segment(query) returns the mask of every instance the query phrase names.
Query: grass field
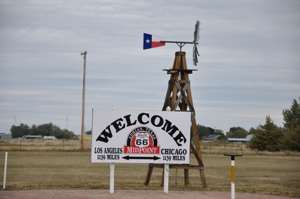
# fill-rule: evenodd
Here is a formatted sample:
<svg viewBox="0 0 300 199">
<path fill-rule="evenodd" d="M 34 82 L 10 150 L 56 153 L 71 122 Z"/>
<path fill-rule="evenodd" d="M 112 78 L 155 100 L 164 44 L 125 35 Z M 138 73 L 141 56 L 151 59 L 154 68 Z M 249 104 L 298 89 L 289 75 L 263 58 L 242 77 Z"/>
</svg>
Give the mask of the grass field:
<svg viewBox="0 0 300 199">
<path fill-rule="evenodd" d="M 0 151 L 80 151 L 80 141 L 78 140 L 37 140 L 19 139 L 15 139 L 5 140 L 0 140 Z M 272 152 L 260 152 L 249 149 L 246 144 L 233 143 L 223 142 L 202 142 L 201 144 L 202 152 L 206 154 L 219 154 L 223 155 L 224 152 L 229 151 L 236 151 L 248 155 L 285 155 L 283 156 L 289 155 L 300 156 L 300 153 L 288 151 L 283 151 L 274 153 Z M 84 145 L 86 150 L 89 150 L 91 145 L 91 136 L 85 135 L 84 138 Z"/>
<path fill-rule="evenodd" d="M 56 188 L 60 189 L 67 188 L 92 188 L 90 189 L 108 188 L 108 164 L 90 164 L 90 152 L 42 151 L 9 151 L 7 189 L 29 189 Z M 246 192 L 254 192 L 293 196 L 300 196 L 300 155 L 280 155 L 282 154 L 254 155 L 249 154 L 237 159 L 237 191 Z M 155 168 L 150 185 L 147 187 L 143 185 L 147 169 L 147 165 L 138 165 L 118 164 L 116 167 L 116 189 L 160 189 L 161 170 Z M 221 154 L 204 154 L 204 162 L 206 166 L 205 174 L 207 178 L 208 186 L 207 190 L 213 190 L 224 191 L 229 190 L 229 185 L 227 175 L 229 160 Z M 190 184 L 187 188 L 183 186 L 183 170 L 176 170 L 171 169 L 170 190 L 204 190 L 201 186 L 198 171 L 190 171 Z M 3 167 L 4 151 L 0 152 L 0 166 Z M 2 180 L 3 173 L 1 167 L 0 176 Z"/>
</svg>

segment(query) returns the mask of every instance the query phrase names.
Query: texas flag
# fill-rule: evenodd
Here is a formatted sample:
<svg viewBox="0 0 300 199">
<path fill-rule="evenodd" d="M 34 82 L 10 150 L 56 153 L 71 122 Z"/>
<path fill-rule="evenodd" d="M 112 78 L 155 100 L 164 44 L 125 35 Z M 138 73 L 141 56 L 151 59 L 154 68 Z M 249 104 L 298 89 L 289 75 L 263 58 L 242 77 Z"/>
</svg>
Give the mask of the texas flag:
<svg viewBox="0 0 300 199">
<path fill-rule="evenodd" d="M 152 41 L 152 35 L 150 34 L 144 33 L 143 48 L 144 50 L 147 49 L 153 48 L 160 47 L 165 45 L 165 42 L 163 41 Z"/>
</svg>

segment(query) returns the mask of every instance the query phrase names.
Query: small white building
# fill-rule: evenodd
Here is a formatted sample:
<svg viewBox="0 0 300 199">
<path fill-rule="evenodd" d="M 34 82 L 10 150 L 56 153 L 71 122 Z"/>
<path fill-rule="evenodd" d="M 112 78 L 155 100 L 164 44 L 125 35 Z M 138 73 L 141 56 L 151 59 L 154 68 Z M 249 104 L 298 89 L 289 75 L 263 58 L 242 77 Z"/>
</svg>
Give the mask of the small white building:
<svg viewBox="0 0 300 199">
<path fill-rule="evenodd" d="M 54 136 L 44 136 L 43 139 L 46 140 L 55 140 L 58 139 Z"/>
<path fill-rule="evenodd" d="M 218 140 L 218 138 L 222 135 L 216 134 L 210 134 L 210 135 L 202 137 L 202 141 L 205 142 L 213 142 Z"/>
<path fill-rule="evenodd" d="M 252 140 L 253 136 L 251 133 L 250 135 L 248 135 L 244 138 L 228 138 L 227 141 L 230 142 L 244 142 L 248 143 L 249 142 Z"/>
<path fill-rule="evenodd" d="M 44 137 L 40 135 L 24 135 L 23 138 L 26 139 L 41 139 Z"/>
</svg>

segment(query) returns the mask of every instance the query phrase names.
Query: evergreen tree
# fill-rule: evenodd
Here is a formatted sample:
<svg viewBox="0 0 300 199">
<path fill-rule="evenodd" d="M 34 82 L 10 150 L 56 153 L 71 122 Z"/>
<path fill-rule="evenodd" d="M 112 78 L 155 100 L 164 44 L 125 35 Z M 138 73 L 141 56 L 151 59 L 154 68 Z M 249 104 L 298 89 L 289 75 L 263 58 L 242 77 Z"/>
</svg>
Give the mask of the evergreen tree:
<svg viewBox="0 0 300 199">
<path fill-rule="evenodd" d="M 300 106 L 296 99 L 294 99 L 290 109 L 283 110 L 284 127 L 286 128 L 285 131 L 285 135 L 284 142 L 285 148 L 291 150 L 295 150 L 300 151 Z"/>
<path fill-rule="evenodd" d="M 248 135 L 248 131 L 241 127 L 232 127 L 228 130 L 230 131 L 226 133 L 226 136 L 230 138 L 244 138 Z"/>
<path fill-rule="evenodd" d="M 250 145 L 251 148 L 263 151 L 265 150 L 270 151 L 276 151 L 280 150 L 283 135 L 281 129 L 275 125 L 270 116 L 267 116 L 264 125 L 260 125 L 257 129 L 252 129 L 251 131 L 254 135 L 253 139 L 251 140 Z"/>
<path fill-rule="evenodd" d="M 35 135 L 50 136 L 54 136 L 59 139 L 62 138 L 66 139 L 70 139 L 74 137 L 75 136 L 73 132 L 66 129 L 61 129 L 57 126 L 52 124 L 53 123 L 45 123 L 47 124 L 43 124 L 36 126 L 37 125 L 32 125 L 31 129 L 28 125 L 24 124 L 21 124 L 18 126 L 13 125 L 11 128 L 11 133 L 13 138 L 22 137 L 25 135 Z"/>
<path fill-rule="evenodd" d="M 25 135 L 29 135 L 30 133 L 30 129 L 28 125 L 22 123 L 18 126 L 14 125 L 13 124 L 10 130 L 11 132 L 12 138 L 14 138 L 21 137 Z"/>
</svg>

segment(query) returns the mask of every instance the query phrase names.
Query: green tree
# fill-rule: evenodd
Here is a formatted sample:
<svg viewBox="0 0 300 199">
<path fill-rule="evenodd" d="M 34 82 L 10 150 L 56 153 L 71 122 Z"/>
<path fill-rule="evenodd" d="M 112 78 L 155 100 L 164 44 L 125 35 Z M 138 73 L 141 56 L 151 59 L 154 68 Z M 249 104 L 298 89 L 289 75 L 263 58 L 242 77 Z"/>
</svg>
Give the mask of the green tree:
<svg viewBox="0 0 300 199">
<path fill-rule="evenodd" d="M 287 109 L 283 110 L 283 113 L 284 125 L 287 129 L 292 130 L 296 129 L 300 124 L 300 106 L 296 99 L 294 99 L 292 104 L 290 108 L 291 109 Z"/>
<path fill-rule="evenodd" d="M 21 137 L 25 135 L 29 135 L 30 133 L 30 129 L 28 125 L 21 123 L 19 126 L 13 125 L 10 130 L 11 132 L 12 138 L 14 138 Z"/>
<path fill-rule="evenodd" d="M 51 123 L 45 123 L 47 124 L 43 124 L 36 126 L 37 125 L 32 125 L 31 129 L 28 125 L 24 124 L 19 125 L 21 126 L 17 126 L 13 125 L 11 128 L 12 138 L 21 137 L 25 135 L 35 135 L 50 136 L 54 136 L 59 139 L 63 138 L 65 139 L 69 139 L 74 137 L 75 136 L 73 132 L 66 129 L 61 129 L 57 126 Z"/>
<path fill-rule="evenodd" d="M 285 149 L 300 151 L 300 106 L 296 99 L 294 99 L 290 108 L 291 109 L 287 109 L 283 110 L 284 127 L 286 128 L 285 130 L 284 145 Z"/>
<path fill-rule="evenodd" d="M 53 124 L 52 123 L 48 123 L 46 124 L 42 124 L 38 126 L 33 125 L 31 130 L 33 135 L 37 135 L 50 136 L 54 136 L 53 129 L 54 131 L 53 126 Z"/>
<path fill-rule="evenodd" d="M 254 136 L 250 143 L 250 148 L 255 149 L 262 151 L 266 150 L 269 151 L 276 151 L 280 150 L 281 146 L 281 142 L 283 137 L 282 130 L 278 127 L 275 125 L 270 116 L 267 116 L 265 120 L 265 124 L 264 125 L 260 125 L 259 127 L 255 129 L 251 129 L 251 131 L 254 135 Z"/>
<path fill-rule="evenodd" d="M 230 131 L 226 133 L 226 136 L 232 138 L 244 138 L 248 135 L 248 131 L 241 127 L 232 127 L 228 130 Z"/>
<path fill-rule="evenodd" d="M 214 134 L 215 131 L 216 130 L 210 127 L 204 126 L 198 124 L 198 126 L 197 124 L 199 134 L 201 138 L 204 137 L 208 136 L 212 134 Z"/>
</svg>

